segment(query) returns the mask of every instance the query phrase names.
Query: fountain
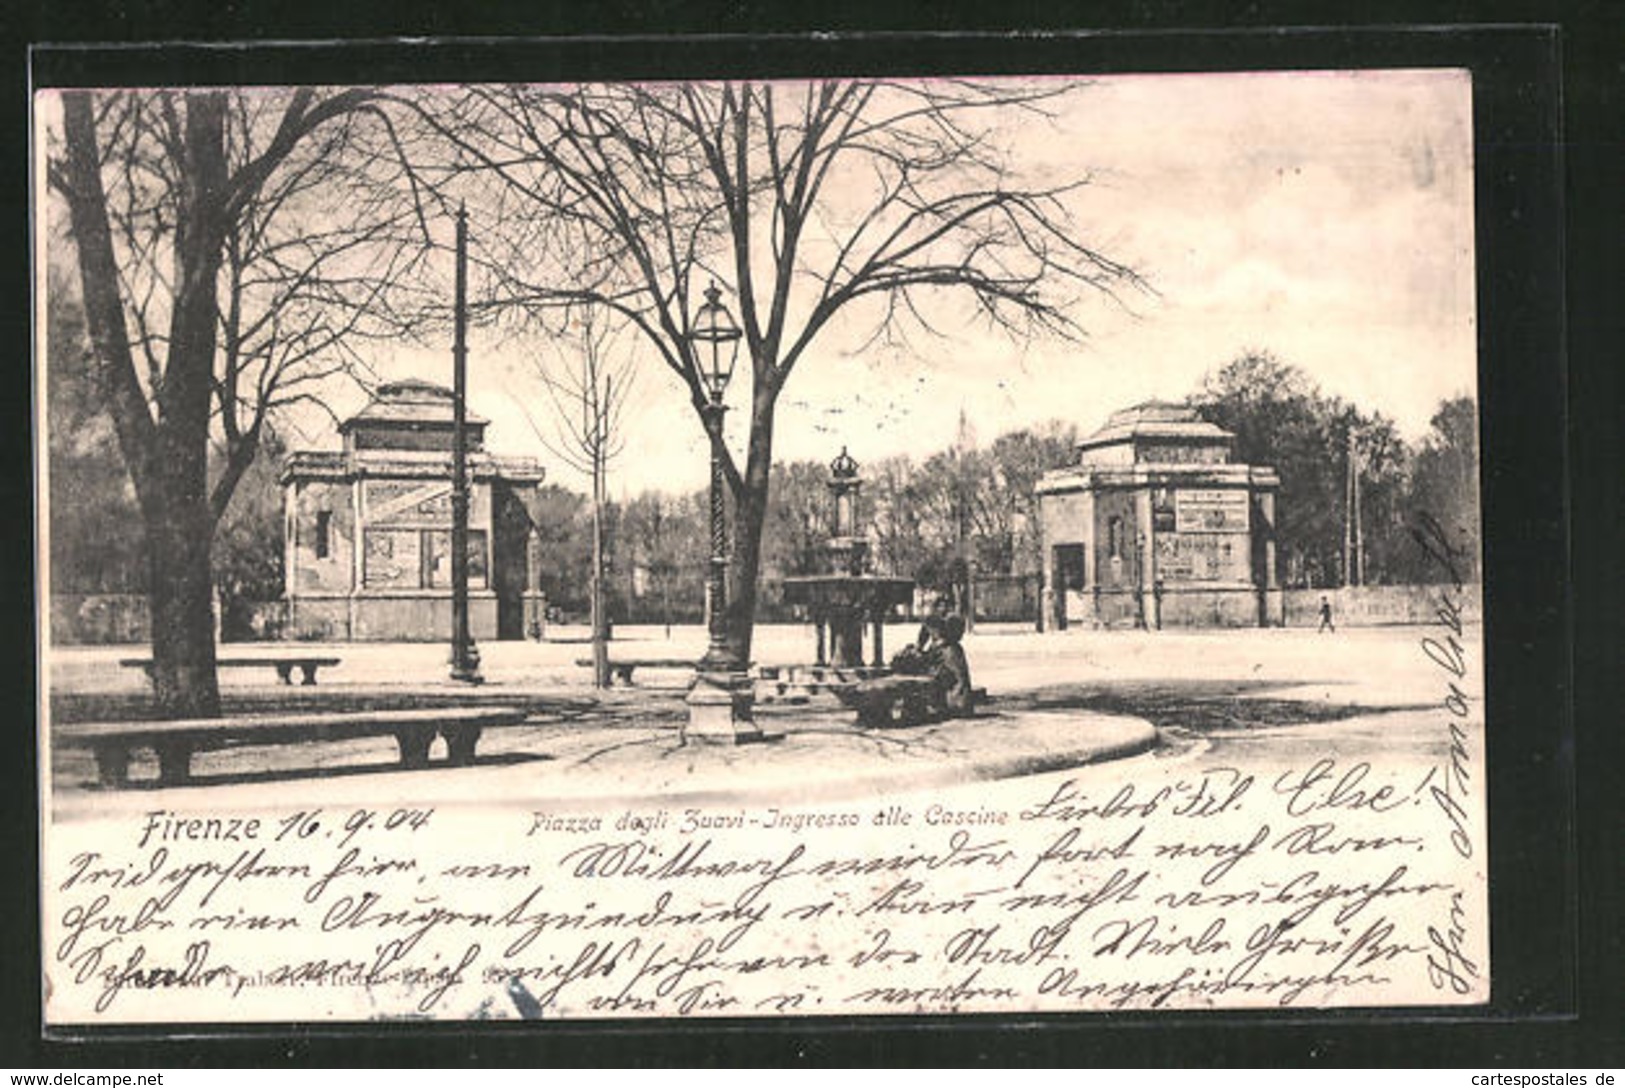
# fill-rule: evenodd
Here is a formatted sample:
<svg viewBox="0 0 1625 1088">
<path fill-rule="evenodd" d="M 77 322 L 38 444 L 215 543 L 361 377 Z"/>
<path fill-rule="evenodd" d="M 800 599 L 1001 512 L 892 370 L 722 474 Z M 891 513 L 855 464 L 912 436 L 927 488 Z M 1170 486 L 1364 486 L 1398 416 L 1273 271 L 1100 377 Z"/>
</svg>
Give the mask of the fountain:
<svg viewBox="0 0 1625 1088">
<path fill-rule="evenodd" d="M 915 583 L 909 579 L 880 576 L 869 571 L 869 542 L 857 532 L 857 494 L 861 487 L 857 463 L 844 448 L 830 466 L 829 488 L 832 496 L 831 538 L 826 545 L 826 574 L 789 577 L 784 580 L 784 598 L 787 603 L 804 605 L 816 629 L 816 667 L 856 671 L 859 677 L 885 669 L 883 623 L 895 608 L 912 602 Z M 864 625 L 872 627 L 872 668 L 865 668 L 863 648 Z"/>
</svg>

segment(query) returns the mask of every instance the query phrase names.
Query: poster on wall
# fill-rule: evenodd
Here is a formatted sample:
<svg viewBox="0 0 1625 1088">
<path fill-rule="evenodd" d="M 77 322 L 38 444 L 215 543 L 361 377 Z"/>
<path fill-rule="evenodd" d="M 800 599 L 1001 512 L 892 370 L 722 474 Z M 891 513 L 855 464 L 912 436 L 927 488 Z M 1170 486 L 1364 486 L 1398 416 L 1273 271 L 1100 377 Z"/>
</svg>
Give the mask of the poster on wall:
<svg viewBox="0 0 1625 1088">
<path fill-rule="evenodd" d="M 1250 499 L 1248 490 L 1179 488 L 1174 491 L 1175 529 L 1182 533 L 1248 533 L 1250 525 Z"/>
<path fill-rule="evenodd" d="M 402 589 L 417 588 L 421 580 L 420 572 L 423 562 L 421 546 L 423 534 L 417 530 L 389 529 L 368 529 L 365 533 L 364 578 L 363 585 L 369 589 Z"/>
<path fill-rule="evenodd" d="M 1250 554 L 1247 538 L 1230 534 L 1206 533 L 1189 533 L 1185 535 L 1157 536 L 1157 577 L 1168 582 L 1204 581 L 1247 585 L 1250 574 Z"/>
<path fill-rule="evenodd" d="M 364 484 L 364 507 L 369 524 L 380 525 L 401 524 L 438 526 L 450 524 L 452 516 L 452 488 L 449 481 L 402 481 L 368 480 Z"/>
</svg>

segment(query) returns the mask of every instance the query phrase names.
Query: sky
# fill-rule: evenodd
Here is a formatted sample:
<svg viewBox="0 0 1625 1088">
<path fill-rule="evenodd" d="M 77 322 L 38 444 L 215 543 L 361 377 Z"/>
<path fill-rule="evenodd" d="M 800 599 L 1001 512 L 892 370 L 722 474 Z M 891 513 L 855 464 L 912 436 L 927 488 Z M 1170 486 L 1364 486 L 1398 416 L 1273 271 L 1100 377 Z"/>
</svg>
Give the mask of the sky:
<svg viewBox="0 0 1625 1088">
<path fill-rule="evenodd" d="M 1308 373 L 1324 391 L 1395 419 L 1402 435 L 1419 440 L 1440 400 L 1476 390 L 1470 77 L 1463 71 L 1462 70 L 1103 76 L 1076 92 L 1053 123 L 1027 123 L 1004 132 L 1022 175 L 1037 183 L 1092 173 L 1072 208 L 1083 240 L 1144 276 L 1152 291 L 1125 296 L 1126 305 L 1093 299 L 1075 314 L 1089 334 L 1082 342 L 1012 340 L 953 320 L 964 305 L 941 302 L 946 338 L 918 337 L 911 349 L 859 348 L 866 328 L 832 325 L 798 366 L 780 397 L 775 433 L 776 458 L 831 460 L 843 445 L 861 463 L 908 451 L 922 457 L 952 442 L 962 411 L 981 443 L 1012 429 L 1060 418 L 1090 433 L 1114 410 L 1151 398 L 1181 399 L 1198 389 L 1203 377 L 1249 349 L 1263 349 Z M 645 351 L 621 457 L 610 467 L 610 494 L 625 497 L 646 489 L 694 490 L 706 484 L 706 455 L 699 426 L 676 381 Z M 586 482 L 545 453 L 533 425 L 549 430 L 548 407 L 522 350 L 476 338 L 470 342 L 470 407 L 491 421 L 486 444 L 496 452 L 541 455 L 554 481 L 581 490 Z M 450 382 L 450 344 L 441 350 L 403 348 L 374 358 L 380 375 Z M 313 421 L 296 441 L 327 446 L 326 423 Z M 743 451 L 745 415 L 728 415 L 732 448 Z"/>
</svg>

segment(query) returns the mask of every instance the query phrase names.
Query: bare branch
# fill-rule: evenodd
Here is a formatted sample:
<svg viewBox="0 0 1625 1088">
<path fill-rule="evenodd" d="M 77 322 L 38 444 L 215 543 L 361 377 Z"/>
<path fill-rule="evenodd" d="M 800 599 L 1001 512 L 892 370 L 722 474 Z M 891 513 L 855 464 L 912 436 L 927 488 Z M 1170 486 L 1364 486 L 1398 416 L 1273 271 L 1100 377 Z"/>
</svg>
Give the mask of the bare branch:
<svg viewBox="0 0 1625 1088">
<path fill-rule="evenodd" d="M 1011 119 L 1046 118 L 1075 84 L 953 80 L 903 81 L 830 80 L 816 83 L 533 86 L 476 86 L 445 93 L 390 92 L 444 148 L 432 171 L 438 185 L 467 193 L 481 242 L 473 261 L 485 279 L 486 320 L 557 332 L 588 308 L 634 332 L 684 384 L 698 419 L 709 405 L 690 332 L 698 289 L 713 277 L 730 287 L 729 306 L 741 332 L 749 431 L 741 464 L 718 435 L 710 438 L 734 497 L 738 587 L 750 600 L 767 493 L 775 403 L 794 369 L 837 321 L 874 341 L 910 345 L 913 334 L 944 335 L 966 315 L 1012 337 L 1083 337 L 1082 305 L 1148 288 L 1132 269 L 1093 247 L 1072 217 L 1088 186 L 1088 175 L 1041 186 L 1026 184 L 1004 143 Z M 615 389 L 572 365 L 543 381 L 550 403 L 589 462 L 617 448 Z M 936 304 L 938 295 L 954 300 L 955 311 Z"/>
</svg>

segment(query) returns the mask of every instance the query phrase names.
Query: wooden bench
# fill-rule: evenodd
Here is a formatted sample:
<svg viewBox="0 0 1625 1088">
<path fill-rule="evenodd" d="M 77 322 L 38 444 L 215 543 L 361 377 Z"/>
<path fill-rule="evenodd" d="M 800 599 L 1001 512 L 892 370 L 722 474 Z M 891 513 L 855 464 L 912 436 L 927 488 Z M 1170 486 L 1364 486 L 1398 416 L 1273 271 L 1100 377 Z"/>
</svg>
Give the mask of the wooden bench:
<svg viewBox="0 0 1625 1088">
<path fill-rule="evenodd" d="M 297 668 L 302 671 L 304 685 L 315 685 L 318 668 L 337 666 L 342 659 L 330 656 L 305 656 L 299 657 L 268 656 L 264 657 L 228 657 L 216 659 L 216 668 L 274 668 L 283 684 L 292 684 L 292 671 Z M 143 669 L 150 679 L 153 673 L 153 661 L 149 658 L 128 658 L 119 660 L 122 667 Z"/>
<path fill-rule="evenodd" d="M 633 671 L 640 668 L 662 668 L 694 670 L 697 662 L 693 659 L 655 658 L 648 659 L 613 659 L 608 662 L 613 682 L 617 678 L 626 686 L 633 686 Z M 590 658 L 577 658 L 575 664 L 580 667 L 594 668 L 594 661 Z"/>
<path fill-rule="evenodd" d="M 856 725 L 867 728 L 917 725 L 956 716 L 942 708 L 935 681 L 932 677 L 907 675 L 892 675 L 867 680 L 854 684 L 830 689 L 844 705 L 858 711 Z M 971 708 L 989 702 L 986 688 L 973 688 L 971 692 Z M 961 712 L 959 716 L 970 716 L 974 710 Z"/>
<path fill-rule="evenodd" d="M 333 741 L 388 735 L 396 737 L 402 767 L 417 768 L 428 765 L 430 747 L 437 733 L 446 739 L 450 765 L 462 766 L 473 762 L 476 744 L 484 728 L 518 725 L 527 719 L 529 711 L 521 707 L 449 707 L 333 713 L 264 714 L 207 719 L 59 724 L 52 731 L 56 744 L 93 751 L 101 784 L 111 787 L 127 784 L 130 752 L 143 747 L 155 751 L 160 765 L 159 783 L 170 786 L 190 781 L 193 752 L 241 746 Z"/>
<path fill-rule="evenodd" d="M 931 677 L 895 675 L 866 680 L 855 684 L 831 689 L 843 704 L 857 710 L 857 725 L 866 728 L 880 728 L 898 725 L 922 724 L 938 716 L 932 709 L 937 696 L 937 684 Z"/>
</svg>

